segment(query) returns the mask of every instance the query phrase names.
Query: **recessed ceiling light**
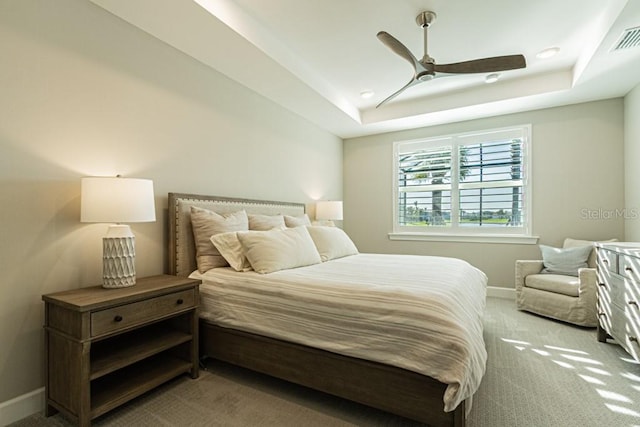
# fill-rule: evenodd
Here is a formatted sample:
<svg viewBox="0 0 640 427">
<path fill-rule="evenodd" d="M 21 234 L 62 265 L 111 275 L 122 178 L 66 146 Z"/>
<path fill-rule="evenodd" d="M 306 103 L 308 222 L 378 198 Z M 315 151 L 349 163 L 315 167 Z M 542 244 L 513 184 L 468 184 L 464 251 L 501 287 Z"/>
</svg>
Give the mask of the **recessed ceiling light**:
<svg viewBox="0 0 640 427">
<path fill-rule="evenodd" d="M 552 47 L 544 49 L 536 54 L 537 59 L 545 59 L 550 58 L 554 56 L 560 51 L 560 47 Z"/>
<path fill-rule="evenodd" d="M 497 82 L 500 76 L 500 74 L 498 73 L 493 73 L 486 76 L 485 81 L 487 83 L 493 83 Z"/>
<path fill-rule="evenodd" d="M 361 92 L 360 95 L 363 99 L 367 99 L 372 97 L 375 94 L 374 91 L 370 90 L 365 90 Z"/>
</svg>

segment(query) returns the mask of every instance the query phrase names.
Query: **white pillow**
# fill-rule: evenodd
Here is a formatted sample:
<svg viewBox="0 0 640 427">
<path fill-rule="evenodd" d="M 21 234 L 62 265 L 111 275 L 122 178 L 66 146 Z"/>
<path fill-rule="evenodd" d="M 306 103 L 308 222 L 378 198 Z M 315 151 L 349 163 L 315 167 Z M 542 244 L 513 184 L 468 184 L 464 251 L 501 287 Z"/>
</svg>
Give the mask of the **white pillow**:
<svg viewBox="0 0 640 427">
<path fill-rule="evenodd" d="M 210 240 L 219 252 L 234 270 L 239 271 L 246 271 L 251 270 L 251 266 L 245 255 L 244 250 L 237 236 L 237 232 L 229 232 L 225 233 L 222 233 L 212 236 Z"/>
<path fill-rule="evenodd" d="M 323 262 L 329 260 L 343 257 L 358 254 L 358 249 L 346 233 L 341 229 L 337 227 L 323 226 L 308 226 L 307 229 L 320 255 Z"/>
<path fill-rule="evenodd" d="M 254 230 L 265 231 L 270 230 L 276 228 L 281 228 L 285 227 L 285 221 L 283 215 L 274 215 L 252 214 L 248 215 L 249 226 L 249 230 Z"/>
<path fill-rule="evenodd" d="M 193 231 L 196 249 L 196 259 L 199 272 L 203 273 L 212 268 L 226 266 L 228 263 L 212 243 L 210 237 L 220 233 L 233 231 L 248 230 L 248 220 L 246 212 L 242 211 L 221 215 L 206 209 L 191 206 L 190 210 L 192 227 Z"/>
<path fill-rule="evenodd" d="M 307 214 L 302 214 L 304 215 L 296 216 L 284 215 L 284 219 L 286 227 L 290 227 L 304 226 L 311 225 L 311 224 L 310 220 Z"/>
<path fill-rule="evenodd" d="M 253 269 L 257 272 L 262 274 L 319 263 L 322 261 L 306 227 L 295 227 L 282 230 L 277 229 L 258 232 L 238 232 L 237 236 Z"/>
</svg>

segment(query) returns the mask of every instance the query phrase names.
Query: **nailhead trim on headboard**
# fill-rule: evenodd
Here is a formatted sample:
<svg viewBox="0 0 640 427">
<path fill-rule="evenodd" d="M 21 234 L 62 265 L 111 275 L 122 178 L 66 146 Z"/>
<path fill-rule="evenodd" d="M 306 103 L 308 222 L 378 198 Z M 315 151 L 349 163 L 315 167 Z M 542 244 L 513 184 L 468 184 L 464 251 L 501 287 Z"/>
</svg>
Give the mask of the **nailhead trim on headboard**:
<svg viewBox="0 0 640 427">
<path fill-rule="evenodd" d="M 248 213 L 255 214 L 275 215 L 279 214 L 297 216 L 305 213 L 305 205 L 301 203 L 253 200 L 179 193 L 169 193 L 169 273 L 180 276 L 187 276 L 196 269 L 194 238 L 190 220 L 190 207 L 194 206 L 214 211 L 221 214 L 235 212 L 239 210 L 244 210 Z"/>
</svg>

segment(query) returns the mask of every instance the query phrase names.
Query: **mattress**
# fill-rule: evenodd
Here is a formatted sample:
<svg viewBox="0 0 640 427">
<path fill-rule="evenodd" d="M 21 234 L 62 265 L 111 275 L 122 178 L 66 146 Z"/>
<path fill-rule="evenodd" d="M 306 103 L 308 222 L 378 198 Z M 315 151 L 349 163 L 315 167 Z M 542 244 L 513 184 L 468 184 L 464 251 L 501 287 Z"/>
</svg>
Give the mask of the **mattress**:
<svg viewBox="0 0 640 427">
<path fill-rule="evenodd" d="M 253 272 L 237 272 L 229 268 L 215 268 L 203 274 L 195 272 L 190 276 L 202 279 L 200 317 L 218 325 L 297 343 L 341 354 L 395 366 L 429 376 L 448 385 L 443 400 L 445 411 L 452 411 L 462 401 L 470 398 L 478 388 L 485 371 L 487 355 L 483 338 L 483 317 L 485 305 L 487 279 L 483 272 L 460 259 L 407 255 L 359 254 L 314 265 L 264 274 Z"/>
</svg>

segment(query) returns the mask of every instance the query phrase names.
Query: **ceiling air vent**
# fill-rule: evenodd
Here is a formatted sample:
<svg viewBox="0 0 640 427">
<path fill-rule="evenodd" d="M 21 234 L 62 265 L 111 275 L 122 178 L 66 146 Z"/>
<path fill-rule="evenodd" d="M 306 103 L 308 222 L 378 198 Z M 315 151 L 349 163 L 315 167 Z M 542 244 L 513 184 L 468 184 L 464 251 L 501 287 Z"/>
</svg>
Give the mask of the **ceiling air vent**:
<svg viewBox="0 0 640 427">
<path fill-rule="evenodd" d="M 640 45 L 640 26 L 634 28 L 626 29 L 619 38 L 610 51 L 616 51 L 624 49 L 632 48 Z"/>
</svg>

